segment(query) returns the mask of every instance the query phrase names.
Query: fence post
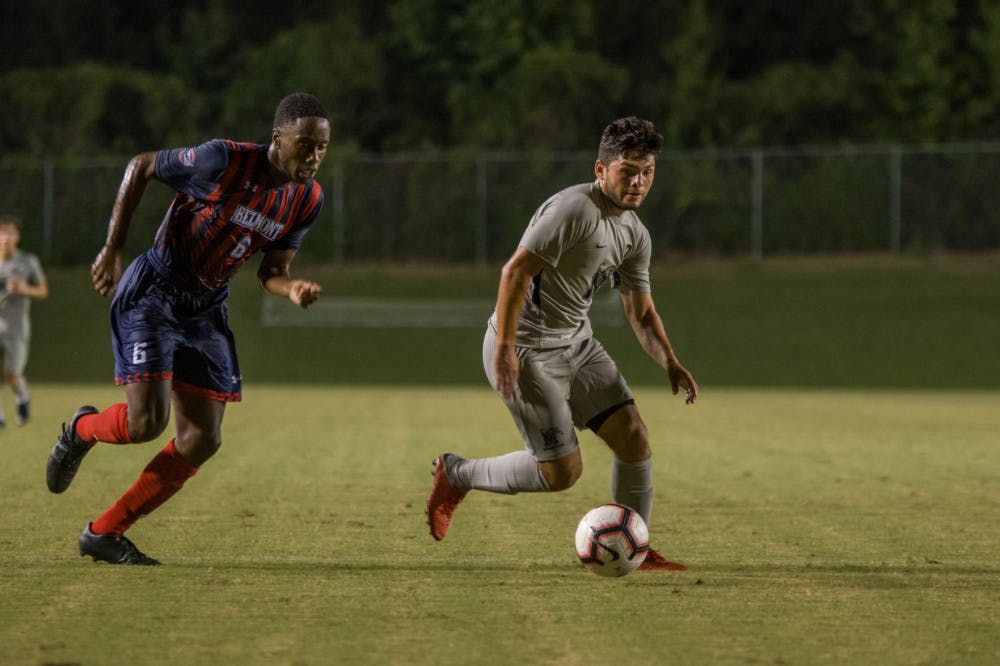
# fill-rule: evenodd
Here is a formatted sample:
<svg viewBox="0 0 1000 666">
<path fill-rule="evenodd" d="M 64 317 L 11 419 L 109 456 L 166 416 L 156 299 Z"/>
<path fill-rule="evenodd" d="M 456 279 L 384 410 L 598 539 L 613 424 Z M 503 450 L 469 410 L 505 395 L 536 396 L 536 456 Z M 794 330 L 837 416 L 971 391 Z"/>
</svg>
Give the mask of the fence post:
<svg viewBox="0 0 1000 666">
<path fill-rule="evenodd" d="M 889 159 L 890 181 L 890 252 L 898 255 L 901 251 L 901 188 L 902 184 L 901 167 L 902 150 L 899 145 L 890 146 Z"/>
<path fill-rule="evenodd" d="M 756 261 L 760 261 L 763 255 L 763 170 L 764 156 L 762 150 L 754 150 L 751 155 L 752 172 L 751 179 L 751 197 L 752 207 L 751 230 L 751 256 Z"/>
</svg>

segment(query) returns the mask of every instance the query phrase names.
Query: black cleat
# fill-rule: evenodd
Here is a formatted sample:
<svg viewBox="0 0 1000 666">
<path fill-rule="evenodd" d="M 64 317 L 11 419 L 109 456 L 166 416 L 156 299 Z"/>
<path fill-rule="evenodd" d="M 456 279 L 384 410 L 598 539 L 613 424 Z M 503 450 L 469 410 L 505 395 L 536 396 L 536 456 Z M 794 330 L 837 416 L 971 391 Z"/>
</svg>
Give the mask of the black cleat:
<svg viewBox="0 0 1000 666">
<path fill-rule="evenodd" d="M 58 438 L 49 455 L 47 464 L 46 479 L 49 490 L 54 493 L 62 493 L 67 489 L 73 480 L 84 457 L 89 451 L 91 447 L 91 443 L 85 441 L 76 435 L 76 424 L 81 416 L 98 413 L 97 408 L 90 406 L 84 406 L 79 408 L 72 418 L 68 427 L 64 422 L 62 434 Z"/>
<path fill-rule="evenodd" d="M 17 404 L 16 423 L 19 426 L 26 424 L 30 417 L 30 400 L 26 400 Z"/>
<path fill-rule="evenodd" d="M 161 564 L 158 560 L 148 557 L 137 548 L 133 542 L 126 537 L 112 534 L 95 534 L 91 529 L 91 524 L 88 525 L 79 537 L 79 551 L 81 556 L 91 556 L 95 562 L 102 561 L 112 564 L 141 565 L 151 566 Z"/>
</svg>

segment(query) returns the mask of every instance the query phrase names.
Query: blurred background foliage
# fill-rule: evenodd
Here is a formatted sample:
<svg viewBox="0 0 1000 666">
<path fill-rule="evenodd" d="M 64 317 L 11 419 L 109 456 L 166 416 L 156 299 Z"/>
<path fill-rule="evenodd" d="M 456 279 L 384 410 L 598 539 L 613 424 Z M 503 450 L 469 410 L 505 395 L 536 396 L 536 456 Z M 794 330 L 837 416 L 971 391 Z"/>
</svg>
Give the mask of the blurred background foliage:
<svg viewBox="0 0 1000 666">
<path fill-rule="evenodd" d="M 71 157 L 129 153 L 217 136 L 266 141 L 273 107 L 286 92 L 305 89 L 319 95 L 333 115 L 337 145 L 350 152 L 453 150 L 591 150 L 608 119 L 632 113 L 653 119 L 665 134 L 668 149 L 899 141 L 909 143 L 986 140 L 1000 135 L 1000 4 L 992 0 L 805 0 L 795 3 L 749 3 L 742 0 L 652 0 L 638 4 L 581 0 L 303 0 L 287 4 L 252 0 L 152 0 L 141 3 L 101 0 L 2 1 L 0 80 L 0 152 L 5 156 Z"/>
</svg>

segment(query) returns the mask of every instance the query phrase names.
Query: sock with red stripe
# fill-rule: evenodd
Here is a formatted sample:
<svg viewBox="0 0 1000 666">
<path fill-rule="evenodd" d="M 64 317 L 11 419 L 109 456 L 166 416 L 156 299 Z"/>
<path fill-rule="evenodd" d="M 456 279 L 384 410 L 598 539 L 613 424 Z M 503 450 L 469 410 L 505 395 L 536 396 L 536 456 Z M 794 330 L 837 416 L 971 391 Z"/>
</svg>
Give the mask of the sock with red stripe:
<svg viewBox="0 0 1000 666">
<path fill-rule="evenodd" d="M 127 403 L 117 403 L 97 414 L 81 416 L 76 423 L 76 434 L 82 439 L 91 443 L 102 442 L 117 444 L 127 444 L 132 442 L 128 432 Z"/>
<path fill-rule="evenodd" d="M 130 489 L 124 493 L 118 501 L 93 522 L 91 529 L 96 534 L 111 534 L 121 535 L 141 517 L 149 514 L 173 496 L 199 469 L 187 461 L 176 449 L 172 439 L 150 462 Z"/>
</svg>

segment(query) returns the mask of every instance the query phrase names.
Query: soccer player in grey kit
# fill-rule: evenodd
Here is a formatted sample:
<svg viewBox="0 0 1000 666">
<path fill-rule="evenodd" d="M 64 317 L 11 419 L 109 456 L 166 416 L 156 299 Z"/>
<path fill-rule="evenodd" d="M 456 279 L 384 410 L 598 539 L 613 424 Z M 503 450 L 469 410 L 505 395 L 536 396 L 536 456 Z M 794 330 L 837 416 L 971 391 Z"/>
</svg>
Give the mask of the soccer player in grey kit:
<svg viewBox="0 0 1000 666">
<path fill-rule="evenodd" d="M 0 215 L 0 363 L 3 369 L 3 380 L 12 390 L 16 398 L 16 425 L 24 425 L 30 417 L 30 395 L 24 373 L 28 357 L 31 327 L 30 322 L 30 304 L 32 299 L 46 299 L 49 292 L 44 272 L 37 257 L 19 248 L 21 221 L 13 215 Z M 0 407 L 0 428 L 6 425 L 5 415 Z"/>
<path fill-rule="evenodd" d="M 468 459 L 452 453 L 441 454 L 435 462 L 433 486 L 426 507 L 431 536 L 444 539 L 457 506 L 471 489 L 509 494 L 558 491 L 571 487 L 582 474 L 582 460 L 574 427 L 593 430 L 614 452 L 610 489 L 614 501 L 635 509 L 649 525 L 653 497 L 651 453 L 648 434 L 631 392 L 613 359 L 594 337 L 588 315 L 596 289 L 608 282 L 619 289 L 626 316 L 644 351 L 665 370 L 674 394 L 683 388 L 687 405 L 695 402 L 699 388 L 689 371 L 680 365 L 649 292 L 650 236 L 635 213 L 651 187 L 662 138 L 652 123 L 632 116 L 611 122 L 602 134 L 593 182 L 572 186 L 552 196 L 535 212 L 515 252 L 502 268 L 495 312 L 488 323 L 482 356 L 489 381 L 509 408 L 526 449 L 491 458 Z M 650 549 L 640 569 L 687 569 Z"/>
</svg>

